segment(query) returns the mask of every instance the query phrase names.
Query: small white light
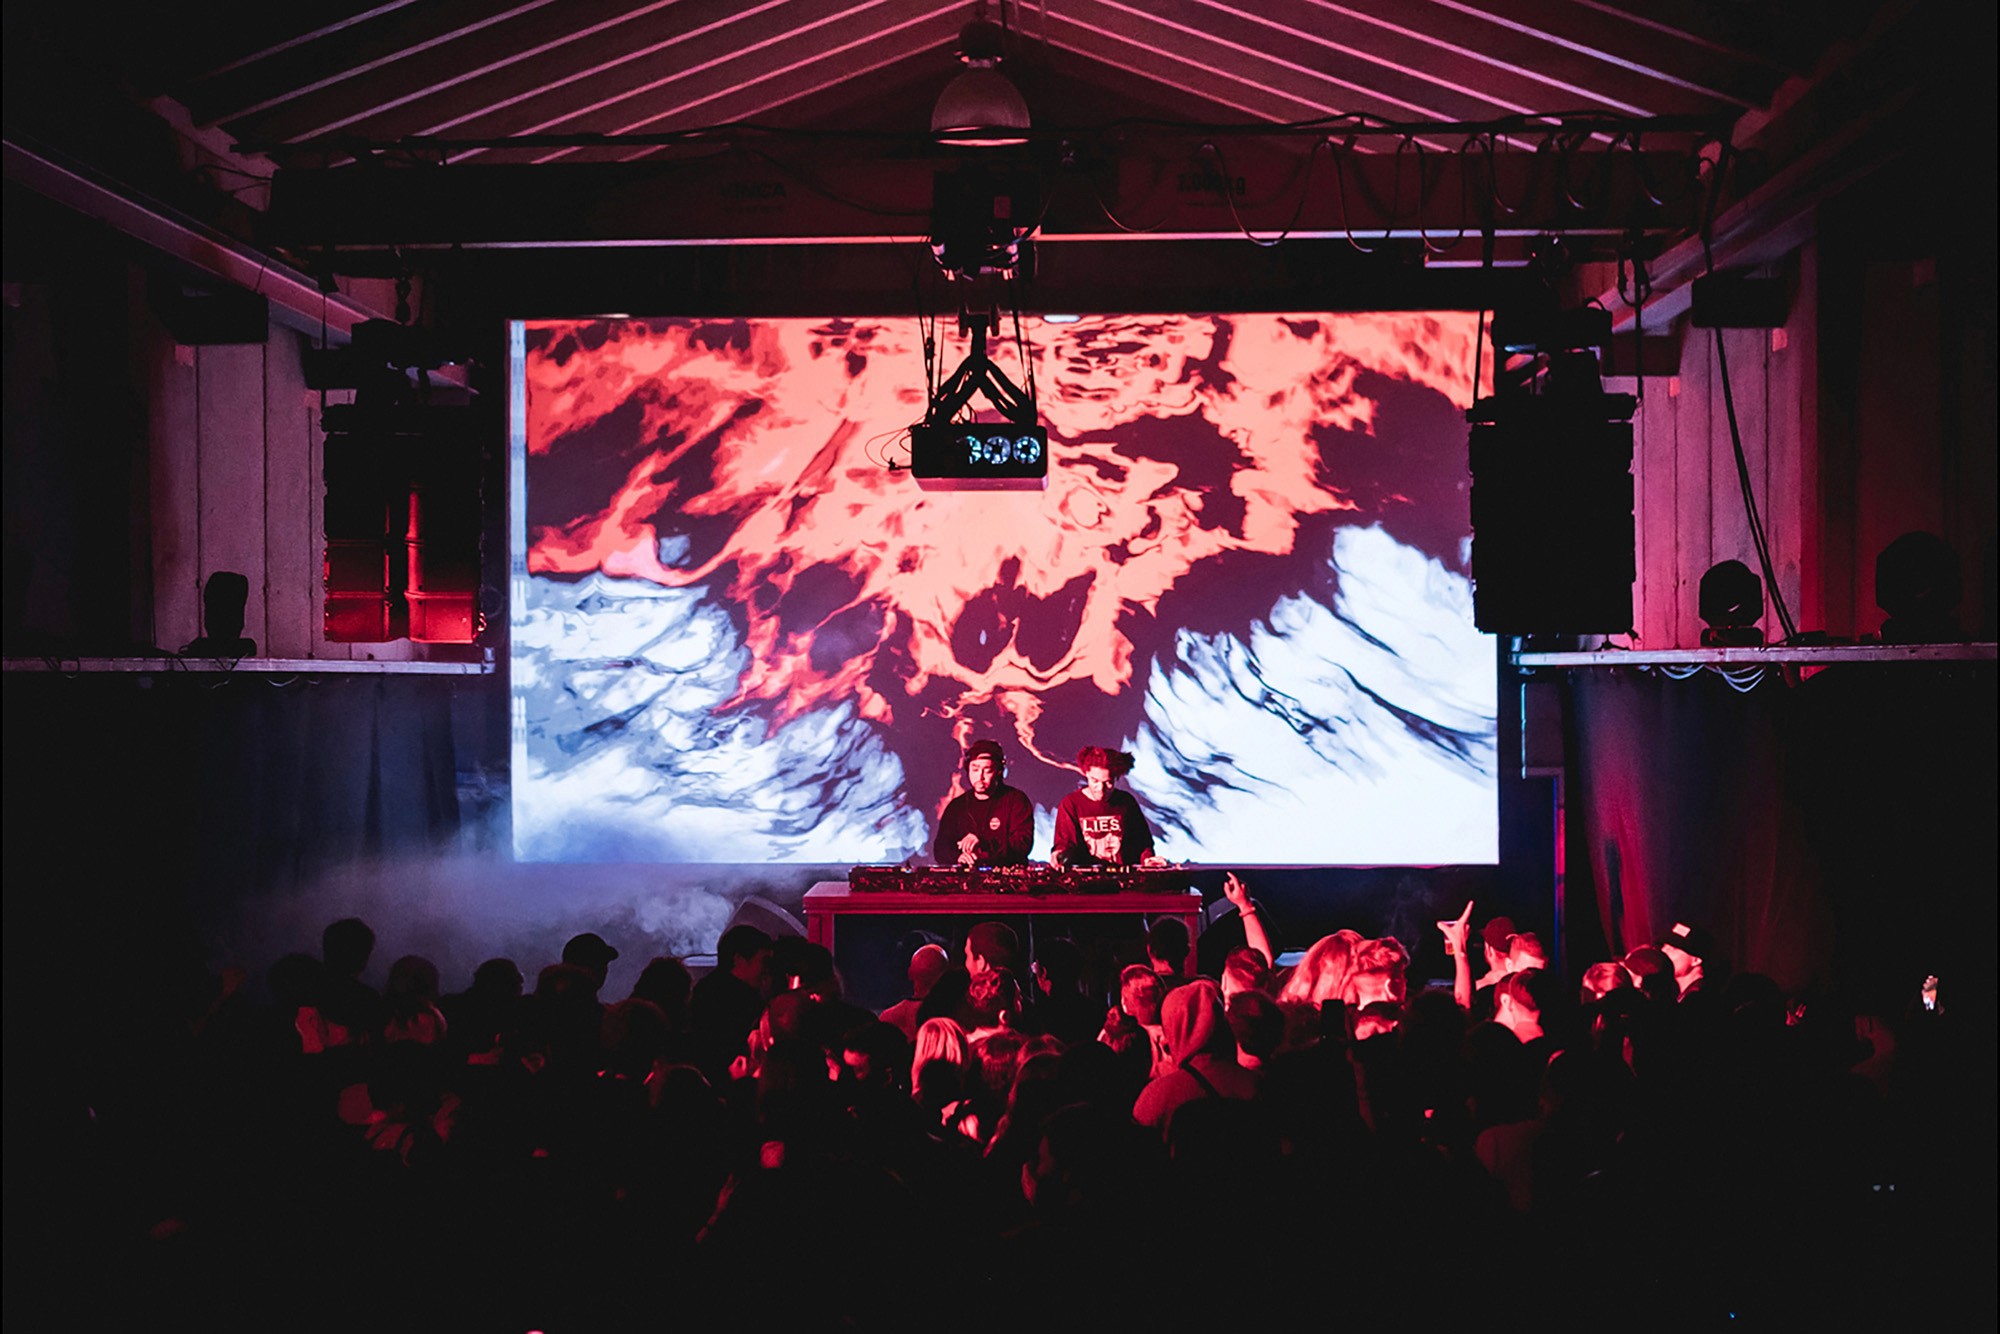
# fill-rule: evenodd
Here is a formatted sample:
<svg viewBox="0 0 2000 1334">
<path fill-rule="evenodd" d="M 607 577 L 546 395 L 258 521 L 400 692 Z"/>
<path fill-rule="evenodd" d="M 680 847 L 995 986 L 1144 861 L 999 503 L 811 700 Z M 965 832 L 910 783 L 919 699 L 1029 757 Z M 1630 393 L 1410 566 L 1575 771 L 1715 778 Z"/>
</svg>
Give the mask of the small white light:
<svg viewBox="0 0 2000 1334">
<path fill-rule="evenodd" d="M 1049 313 L 1042 316 L 1044 322 L 1050 324 L 1070 324 L 1079 322 L 1081 315 L 1069 313 Z"/>
</svg>

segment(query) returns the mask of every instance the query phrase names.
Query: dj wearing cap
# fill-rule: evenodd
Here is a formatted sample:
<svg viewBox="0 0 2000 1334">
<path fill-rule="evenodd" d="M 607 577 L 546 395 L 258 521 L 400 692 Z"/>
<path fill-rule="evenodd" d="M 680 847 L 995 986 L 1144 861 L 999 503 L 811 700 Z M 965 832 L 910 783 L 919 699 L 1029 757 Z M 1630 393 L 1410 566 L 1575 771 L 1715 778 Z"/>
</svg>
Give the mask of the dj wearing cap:
<svg viewBox="0 0 2000 1334">
<path fill-rule="evenodd" d="M 1019 865 L 1028 861 L 1034 838 L 1034 809 L 1024 792 L 1004 784 L 1005 755 L 998 742 L 981 739 L 966 749 L 961 763 L 966 790 L 948 804 L 941 815 L 933 848 L 933 859 L 938 865 L 983 866 Z"/>
</svg>

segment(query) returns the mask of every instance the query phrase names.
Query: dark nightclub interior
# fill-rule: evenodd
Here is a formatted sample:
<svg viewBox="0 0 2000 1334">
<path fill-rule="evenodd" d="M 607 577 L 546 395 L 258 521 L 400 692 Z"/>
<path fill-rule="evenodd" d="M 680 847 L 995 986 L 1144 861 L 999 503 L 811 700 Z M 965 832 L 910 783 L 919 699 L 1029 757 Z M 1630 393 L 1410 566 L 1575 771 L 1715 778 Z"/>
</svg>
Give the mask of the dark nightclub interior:
<svg viewBox="0 0 2000 1334">
<path fill-rule="evenodd" d="M 1996 13 L 1968 0 L 352 0 L 131 7 L 81 0 L 5 7 L 5 1321 L 22 1329 L 425 1330 L 1245 1328 L 1307 1320 L 1666 1330 L 1996 1326 L 1996 675 Z"/>
</svg>

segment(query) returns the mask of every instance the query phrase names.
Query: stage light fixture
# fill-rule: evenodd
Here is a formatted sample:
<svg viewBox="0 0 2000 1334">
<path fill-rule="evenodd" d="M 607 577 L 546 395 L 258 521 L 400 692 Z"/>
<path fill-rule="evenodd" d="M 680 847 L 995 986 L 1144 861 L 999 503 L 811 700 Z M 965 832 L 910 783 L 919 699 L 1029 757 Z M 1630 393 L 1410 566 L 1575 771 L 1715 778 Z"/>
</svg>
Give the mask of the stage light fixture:
<svg viewBox="0 0 2000 1334">
<path fill-rule="evenodd" d="M 1699 584 L 1698 611 L 1706 625 L 1699 640 L 1703 647 L 1756 647 L 1765 644 L 1765 635 L 1758 625 L 1765 608 L 1762 579 L 1741 560 L 1727 560 L 1713 565 L 1703 576 Z"/>
<path fill-rule="evenodd" d="M 975 422 L 939 425 L 919 424 L 911 429 L 911 473 L 925 490 L 1038 490 L 1046 487 L 1048 464 L 1048 440 L 1045 428 L 1012 424 Z"/>
<path fill-rule="evenodd" d="M 1041 426 L 1032 387 L 1024 392 L 989 358 L 987 333 L 996 320 L 993 310 L 961 312 L 961 328 L 971 336 L 971 348 L 964 362 L 931 394 L 924 419 L 911 427 L 910 471 L 922 488 L 934 490 L 1040 489 L 1046 486 L 1049 456 L 1047 430 Z M 975 396 L 983 397 L 1002 415 L 1000 422 L 966 420 Z"/>
<path fill-rule="evenodd" d="M 990 169 L 983 161 L 968 161 L 933 176 L 931 251 L 950 284 L 960 291 L 959 327 L 972 341 L 965 361 L 929 393 L 924 418 L 910 429 L 910 472 L 928 490 L 1040 489 L 1047 484 L 1048 434 L 1039 422 L 1030 363 L 1024 392 L 988 356 L 988 335 L 997 327 L 1003 305 L 1013 305 L 1019 335 L 1020 289 L 1033 270 L 1033 231 L 1040 213 L 1038 180 L 1029 172 Z M 1002 31 L 987 18 L 983 0 L 961 33 L 960 56 L 968 68 L 944 92 L 934 110 L 932 128 L 957 145 L 992 147 L 1022 143 L 1029 121 L 1025 101 L 999 71 Z M 983 396 L 1002 420 L 981 422 L 972 417 L 972 399 Z"/>
<path fill-rule="evenodd" d="M 971 147 L 1001 147 L 1024 143 L 1030 124 L 1029 110 L 1020 92 L 1001 71 L 1003 30 L 987 18 L 983 0 L 961 30 L 958 55 L 966 68 L 944 89 L 934 107 L 931 123 L 933 133 L 949 137 L 950 143 Z"/>
<path fill-rule="evenodd" d="M 997 174 L 970 164 L 934 175 L 930 245 L 935 259 L 951 281 L 977 284 L 990 279 L 1006 280 L 1029 276 L 1033 264 L 1032 229 L 1039 212 L 1039 187 L 1034 177 L 1026 173 Z"/>
<path fill-rule="evenodd" d="M 1878 555 L 1875 571 L 1876 605 L 1887 614 L 1880 633 L 1883 640 L 1890 643 L 1924 643 L 1953 642 L 1963 637 L 1957 611 L 1963 588 L 1960 559 L 1956 550 L 1939 535 L 1914 530 L 1895 539 Z"/>
<path fill-rule="evenodd" d="M 181 651 L 188 656 L 236 659 L 256 656 L 255 640 L 244 636 L 249 588 L 248 576 L 235 571 L 213 571 L 202 588 L 204 633 Z"/>
</svg>

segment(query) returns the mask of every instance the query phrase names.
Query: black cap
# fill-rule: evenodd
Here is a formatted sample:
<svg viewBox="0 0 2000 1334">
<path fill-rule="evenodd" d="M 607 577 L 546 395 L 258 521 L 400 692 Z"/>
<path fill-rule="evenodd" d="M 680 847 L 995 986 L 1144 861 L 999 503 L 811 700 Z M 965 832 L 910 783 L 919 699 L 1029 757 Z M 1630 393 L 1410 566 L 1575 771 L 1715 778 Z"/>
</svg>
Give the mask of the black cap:
<svg viewBox="0 0 2000 1334">
<path fill-rule="evenodd" d="M 584 932 L 571 938 L 565 945 L 562 952 L 562 963 L 588 967 L 600 967 L 618 958 L 620 953 L 596 933 Z"/>
<path fill-rule="evenodd" d="M 1670 929 L 1660 943 L 1662 948 L 1670 946 L 1679 949 L 1695 958 L 1707 960 L 1715 955 L 1715 942 L 1713 936 L 1701 927 L 1677 921 Z"/>
<path fill-rule="evenodd" d="M 972 743 L 965 749 L 962 761 L 962 767 L 967 767 L 974 759 L 983 755 L 991 758 L 997 767 L 1004 768 L 1005 760 L 1003 749 L 997 741 L 983 739 Z"/>
</svg>

